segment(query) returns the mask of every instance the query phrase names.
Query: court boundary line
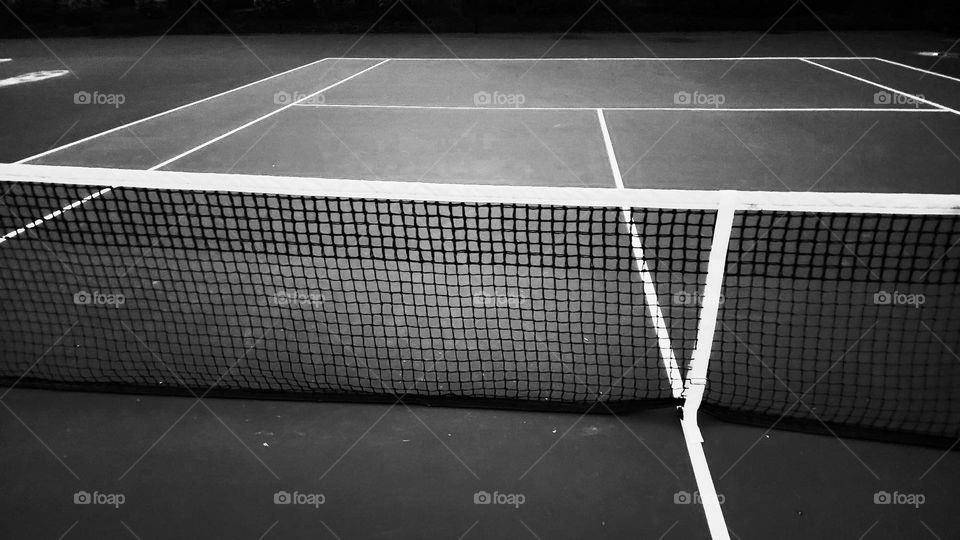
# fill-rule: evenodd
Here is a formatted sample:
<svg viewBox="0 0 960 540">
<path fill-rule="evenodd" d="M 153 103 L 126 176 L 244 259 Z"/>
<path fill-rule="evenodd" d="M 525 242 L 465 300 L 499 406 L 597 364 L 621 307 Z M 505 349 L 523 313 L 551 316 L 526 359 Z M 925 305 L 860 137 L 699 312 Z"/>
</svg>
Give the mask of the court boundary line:
<svg viewBox="0 0 960 540">
<path fill-rule="evenodd" d="M 653 321 L 664 369 L 671 385 L 673 397 L 680 398 L 683 390 L 683 381 L 669 333 L 665 318 L 662 311 L 653 277 L 650 271 L 644 252 L 643 244 L 632 215 L 632 209 L 628 206 L 623 206 L 621 210 L 625 225 L 630 236 L 632 254 L 642 281 L 645 301 L 649 314 Z M 600 127 L 608 160 L 614 180 L 615 185 L 618 190 L 623 190 L 624 186 L 618 162 L 602 109 L 596 109 L 596 113 Z"/>
<path fill-rule="evenodd" d="M 960 83 L 960 78 L 954 77 L 944 74 L 916 67 L 911 65 L 890 60 L 878 57 L 875 60 L 896 66 L 939 77 Z"/>
<path fill-rule="evenodd" d="M 351 80 L 390 61 L 391 60 L 387 59 L 377 63 L 310 94 L 261 116 L 242 125 L 232 129 L 217 136 L 147 169 L 151 171 L 157 170 L 193 153 L 222 140 L 258 123 L 264 120 L 282 112 L 306 100 L 311 99 L 324 92 Z"/>
<path fill-rule="evenodd" d="M 113 190 L 113 187 L 109 187 L 90 194 L 83 198 L 65 206 L 31 222 L 17 229 L 11 231 L 0 237 L 0 244 L 9 240 L 25 232 L 77 207 L 82 205 L 91 200 L 99 197 Z"/>
<path fill-rule="evenodd" d="M 16 164 L 23 164 L 39 158 L 103 136 L 184 109 L 255 85 L 314 65 L 333 58 L 324 58 L 245 84 L 210 96 L 127 123 L 48 150 L 14 162 Z"/>
<path fill-rule="evenodd" d="M 723 514 L 722 509 L 703 446 L 702 435 L 698 426 L 681 420 L 684 441 L 687 449 L 695 479 L 697 483 L 698 493 L 712 540 L 730 540 L 729 532 Z"/>
<path fill-rule="evenodd" d="M 688 395 L 692 379 L 688 376 L 686 382 L 679 372 L 665 319 L 662 312 L 653 278 L 646 263 L 641 240 L 632 217 L 632 209 L 626 205 L 621 211 L 631 236 L 633 251 L 644 288 L 644 295 L 649 313 L 654 322 L 661 354 L 674 395 L 683 399 L 681 426 L 705 516 L 712 538 L 716 540 L 729 540 L 729 535 L 713 478 L 702 445 L 703 439 L 698 425 L 697 414 L 704 390 L 702 385 L 698 395 L 694 396 L 692 414 L 688 414 L 690 399 Z M 710 254 L 707 279 L 699 325 L 709 319 L 712 307 L 714 327 L 716 322 L 723 268 L 726 259 L 727 243 L 732 232 L 733 209 L 724 204 L 718 212 Z M 606 151 L 617 189 L 620 193 L 625 189 L 603 110 L 597 108 L 596 113 L 599 121 Z M 698 329 L 697 347 L 687 373 L 696 376 L 702 371 L 705 379 L 707 361 L 697 362 L 697 350 L 709 360 L 714 335 L 710 332 L 709 344 L 701 345 L 702 325 Z M 716 273 L 715 249 L 722 249 L 723 255 L 719 270 L 721 277 L 714 276 L 711 282 L 711 272 Z M 716 293 L 717 302 L 707 301 L 707 295 Z"/>
<path fill-rule="evenodd" d="M 389 61 L 384 60 L 342 79 L 295 102 L 284 106 L 243 125 L 220 135 L 176 156 L 147 169 L 147 171 L 154 171 L 183 157 L 225 138 L 293 106 L 300 101 L 309 99 L 323 92 L 346 82 Z M 70 204 L 60 209 L 35 220 L 0 237 L 0 243 L 7 240 L 63 214 L 111 191 L 117 186 L 111 185 L 110 187 L 102 189 Z M 24 165 L 19 162 L 14 165 Z"/>
<path fill-rule="evenodd" d="M 821 64 L 815 62 L 810 60 L 802 60 L 805 62 L 831 72 L 880 88 L 912 99 L 918 102 L 925 103 L 940 108 L 958 115 L 960 115 L 960 111 L 940 104 L 916 95 L 910 94 L 876 82 Z"/>
<path fill-rule="evenodd" d="M 868 60 L 877 59 L 876 57 L 840 56 L 767 56 L 763 57 L 582 57 L 531 58 L 527 57 L 507 58 L 479 58 L 419 57 L 389 58 L 396 61 L 527 61 L 767 61 L 812 59 L 817 60 Z M 390 57 L 334 57 L 330 59 L 343 60 L 377 60 Z"/>
<path fill-rule="evenodd" d="M 593 111 L 599 109 L 605 111 L 659 111 L 667 112 L 671 111 L 688 112 L 854 112 L 945 113 L 951 112 L 942 108 L 853 108 L 847 107 L 831 108 L 827 107 L 793 108 L 727 108 L 693 107 L 590 107 L 583 106 L 575 107 L 525 107 L 463 106 L 392 105 L 364 104 L 323 104 L 297 103 L 295 107 L 312 108 L 339 108 L 384 109 L 437 110 L 477 110 L 500 111 Z"/>
<path fill-rule="evenodd" d="M 713 347 L 722 292 L 729 242 L 732 236 L 735 211 L 735 205 L 728 194 L 721 198 L 715 221 L 697 330 L 697 340 L 685 380 L 681 423 L 698 488 L 703 509 L 707 519 L 712 538 L 716 539 L 729 540 L 729 536 L 719 500 L 703 447 L 704 440 L 698 422 L 698 414 L 708 379 L 708 369 Z"/>
<path fill-rule="evenodd" d="M 421 60 L 430 61 L 454 61 L 459 59 L 453 58 L 399 58 L 377 57 L 327 57 L 247 83 L 243 85 L 130 122 L 123 124 L 15 161 L 14 164 L 22 164 L 132 126 L 211 100 L 328 60 L 380 60 L 413 61 Z M 753 61 L 764 60 L 768 61 L 783 60 L 876 60 L 960 82 L 960 80 L 943 74 L 918 68 L 879 57 L 809 56 L 786 56 L 784 57 L 676 57 L 672 58 L 634 57 L 592 57 L 576 58 L 572 57 L 554 58 L 462 58 L 467 61 L 628 61 L 657 61 L 661 60 L 680 61 L 735 61 L 740 60 Z M 948 108 L 940 106 L 939 109 L 951 112 Z M 620 110 L 607 107 L 608 110 Z M 814 64 L 824 68 L 828 67 Z"/>
<path fill-rule="evenodd" d="M 736 210 L 796 211 L 801 212 L 960 215 L 960 194 L 871 193 L 857 192 L 801 192 L 632 188 L 521 186 L 485 184 L 459 184 L 337 178 L 251 175 L 235 173 L 217 173 L 168 170 L 142 170 L 24 164 L 0 164 L 0 182 L 28 182 L 58 184 L 197 191 L 216 191 L 280 195 L 365 198 L 435 202 L 497 203 L 540 205 L 569 205 L 583 207 L 684 209 L 689 210 L 718 210 L 722 198 L 731 199 Z"/>
<path fill-rule="evenodd" d="M 456 61 L 456 58 L 400 58 L 378 57 L 326 57 L 243 85 L 130 122 L 123 124 L 15 161 L 14 164 L 24 164 L 48 155 L 150 120 L 202 103 L 329 60 L 345 60 L 444 61 Z M 683 57 L 665 58 L 643 57 L 593 57 L 575 58 L 571 57 L 555 58 L 466 58 L 462 60 L 483 61 L 657 61 L 663 60 L 678 61 L 732 61 L 745 60 L 754 61 L 799 60 L 803 61 L 818 60 L 875 60 L 911 69 L 954 80 L 960 80 L 941 74 L 878 57 L 810 56 L 785 56 L 783 57 Z M 829 110 L 841 111 L 898 112 L 915 112 L 926 109 L 905 109 L 901 110 L 883 109 L 879 110 L 834 108 Z M 605 107 L 606 110 L 657 110 L 649 108 L 619 108 Z M 792 112 L 788 107 L 783 109 L 748 109 L 752 112 L 760 112 L 780 110 Z M 944 112 L 957 112 L 946 107 L 936 104 L 931 105 Z M 571 108 L 541 108 L 545 110 L 567 110 Z M 832 69 L 812 62 L 808 62 L 825 69 Z M 689 108 L 683 110 L 698 111 L 703 109 Z M 302 105 L 297 102 L 297 106 L 324 106 L 322 105 Z"/>
</svg>

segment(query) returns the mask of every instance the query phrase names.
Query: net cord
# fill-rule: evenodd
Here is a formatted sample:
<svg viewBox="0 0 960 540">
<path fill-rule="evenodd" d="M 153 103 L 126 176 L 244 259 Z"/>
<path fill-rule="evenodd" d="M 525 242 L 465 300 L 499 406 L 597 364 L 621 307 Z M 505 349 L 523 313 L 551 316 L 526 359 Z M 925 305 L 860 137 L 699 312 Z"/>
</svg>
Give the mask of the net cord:
<svg viewBox="0 0 960 540">
<path fill-rule="evenodd" d="M 927 215 L 960 215 L 960 194 L 732 191 L 714 190 L 561 187 L 455 184 L 304 177 L 264 176 L 224 173 L 205 173 L 36 165 L 0 164 L 0 192 L 6 182 L 21 182 L 95 186 L 99 189 L 106 186 L 167 190 L 208 191 L 326 197 L 362 198 L 431 202 L 455 202 L 589 207 L 703 210 L 717 210 L 721 201 L 733 195 L 736 210 L 750 210 Z"/>
</svg>

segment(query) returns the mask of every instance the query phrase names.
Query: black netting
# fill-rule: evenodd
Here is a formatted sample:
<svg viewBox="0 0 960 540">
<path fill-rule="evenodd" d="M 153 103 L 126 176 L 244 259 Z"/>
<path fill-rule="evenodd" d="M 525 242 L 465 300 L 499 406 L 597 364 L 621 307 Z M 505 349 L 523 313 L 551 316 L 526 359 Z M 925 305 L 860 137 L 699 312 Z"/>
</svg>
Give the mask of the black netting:
<svg viewBox="0 0 960 540">
<path fill-rule="evenodd" d="M 959 437 L 960 429 L 960 265 L 960 217 L 928 215 L 824 214 L 750 211 L 736 215 L 727 261 L 723 293 L 705 401 L 708 409 L 731 417 L 780 427 L 887 438 Z"/>
<path fill-rule="evenodd" d="M 0 244 L 0 304 L 0 374 L 6 382 L 141 391 L 207 391 L 298 398 L 370 399 L 406 395 L 408 399 L 471 400 L 527 406 L 587 406 L 599 399 L 621 404 L 675 402 L 649 315 L 623 211 L 619 209 L 501 204 L 414 202 L 122 188 L 114 190 Z M 650 270 L 697 284 L 712 233 L 712 213 L 693 211 L 637 211 L 631 215 L 638 235 L 654 254 Z M 77 200 L 100 188 L 18 184 L 5 198 L 9 216 L 44 215 L 65 200 Z M 689 357 L 698 311 L 687 306 L 671 325 L 680 361 Z"/>
<path fill-rule="evenodd" d="M 600 399 L 612 405 L 677 403 L 662 355 L 663 340 L 651 314 L 659 309 L 679 367 L 685 370 L 693 352 L 716 214 L 711 211 L 449 202 L 426 202 L 119 188 L 17 234 L 15 229 L 101 188 L 23 183 L 8 185 L 0 213 L 8 237 L 0 244 L 0 380 L 6 384 L 145 392 L 187 392 L 306 399 L 396 399 L 559 409 L 589 407 Z M 735 215 L 704 408 L 728 418 L 778 427 L 940 444 L 960 436 L 960 216 L 745 211 Z M 638 264 L 641 254 L 653 281 L 646 289 Z"/>
</svg>

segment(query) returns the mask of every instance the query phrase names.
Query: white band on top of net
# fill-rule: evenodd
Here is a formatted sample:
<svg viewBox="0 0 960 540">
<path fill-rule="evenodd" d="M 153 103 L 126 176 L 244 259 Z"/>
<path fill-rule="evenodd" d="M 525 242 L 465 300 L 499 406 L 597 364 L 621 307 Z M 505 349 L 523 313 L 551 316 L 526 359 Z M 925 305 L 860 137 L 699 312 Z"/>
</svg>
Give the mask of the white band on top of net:
<svg viewBox="0 0 960 540">
<path fill-rule="evenodd" d="M 736 210 L 960 215 L 960 194 L 850 193 L 690 190 L 634 189 L 494 185 L 361 180 L 166 171 L 153 171 L 18 164 L 0 164 L 0 182 L 32 182 L 60 184 L 200 191 L 221 191 L 288 195 L 428 201 L 552 205 L 587 207 L 717 210 L 725 199 Z M 0 185 L 0 192 L 7 191 Z"/>
</svg>

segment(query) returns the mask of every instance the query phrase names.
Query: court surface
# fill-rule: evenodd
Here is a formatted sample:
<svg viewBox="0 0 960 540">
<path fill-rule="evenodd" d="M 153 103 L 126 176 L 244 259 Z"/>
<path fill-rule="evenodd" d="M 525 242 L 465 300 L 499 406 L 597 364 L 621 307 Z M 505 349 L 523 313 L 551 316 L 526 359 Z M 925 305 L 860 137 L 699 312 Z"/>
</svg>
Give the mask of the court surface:
<svg viewBox="0 0 960 540">
<path fill-rule="evenodd" d="M 877 57 L 811 57 L 560 58 L 526 59 L 328 58 L 1 166 L 0 175 L 66 176 L 89 185 L 115 185 L 102 179 L 162 179 L 135 173 L 165 172 L 182 183 L 252 174 L 284 191 L 307 192 L 316 179 L 394 182 L 393 191 L 429 194 L 432 183 L 536 188 L 668 189 L 960 194 L 960 79 L 931 73 L 922 78 L 910 66 Z M 675 412 L 669 409 L 622 417 L 465 410 L 456 415 L 432 408 L 225 400 L 185 401 L 174 411 L 164 405 L 179 398 L 60 393 L 54 406 L 47 391 L 16 390 L 4 394 L 6 430 L 34 430 L 43 436 L 3 440 L 10 470 L 32 471 L 35 476 L 4 472 L 15 493 L 35 492 L 35 498 L 5 496 L 4 506 L 29 517 L 34 501 L 61 508 L 64 518 L 38 525 L 49 536 L 120 536 L 125 530 L 146 539 L 160 512 L 193 516 L 172 530 L 231 536 L 409 537 L 412 531 L 438 537 L 608 537 L 695 538 L 709 535 L 696 480 Z M 761 537 L 782 526 L 782 537 L 950 537 L 956 527 L 949 513 L 955 481 L 930 482 L 931 471 L 956 480 L 960 462 L 941 451 L 753 429 L 705 419 L 701 422 L 714 481 L 733 537 Z M 119 491 L 153 503 L 100 511 L 95 520 L 51 486 L 67 483 L 75 490 Z M 266 516 L 261 499 L 280 490 L 326 493 L 331 503 L 305 513 L 291 507 Z M 897 507 L 903 516 L 889 521 L 870 498 L 874 492 L 923 490 L 928 502 L 921 508 Z M 529 502 L 477 515 L 473 492 L 524 493 Z M 209 522 L 200 507 L 248 517 L 228 524 Z M 6 527 L 18 534 L 38 530 L 37 520 L 8 520 Z M 84 203 L 86 211 L 111 210 L 105 195 Z M 23 225 L 18 216 L 2 213 L 4 232 Z M 102 416 L 121 419 L 73 431 L 75 426 Z M 169 470 L 169 464 L 203 471 L 194 479 Z M 71 202 L 65 197 L 45 203 L 50 212 Z M 177 422 L 169 437 L 156 428 Z M 670 380 L 656 390 L 669 398 Z M 773 506 L 775 518 L 757 517 Z M 303 455 L 318 457 L 304 466 Z"/>
<path fill-rule="evenodd" d="M 19 161 L 28 164 L 376 180 L 568 187 L 616 187 L 605 145 L 609 144 L 618 161 L 624 187 L 796 191 L 956 193 L 960 165 L 951 150 L 959 139 L 957 81 L 947 76 L 917 77 L 914 71 L 878 58 L 765 58 L 603 59 L 324 59 L 242 88 Z M 873 73 L 884 83 L 872 82 Z"/>
</svg>

